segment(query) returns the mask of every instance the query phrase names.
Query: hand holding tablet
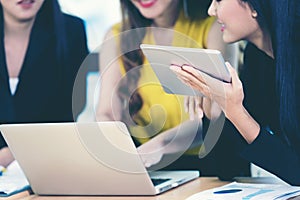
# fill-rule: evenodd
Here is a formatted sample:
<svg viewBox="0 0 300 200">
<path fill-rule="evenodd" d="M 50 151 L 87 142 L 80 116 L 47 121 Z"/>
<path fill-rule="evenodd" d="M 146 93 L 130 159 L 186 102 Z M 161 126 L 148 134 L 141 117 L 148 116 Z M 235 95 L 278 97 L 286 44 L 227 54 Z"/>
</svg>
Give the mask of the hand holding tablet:
<svg viewBox="0 0 300 200">
<path fill-rule="evenodd" d="M 200 71 L 199 72 L 214 78 L 214 82 L 219 85 L 222 82 L 231 82 L 231 77 L 224 60 L 220 51 L 216 50 L 207 49 L 191 48 L 181 47 L 165 46 L 142 44 L 140 47 L 148 60 L 152 68 L 166 92 L 172 94 L 177 94 L 193 96 L 198 95 L 202 95 L 199 91 L 195 91 L 190 87 L 181 82 L 173 72 L 170 68 L 171 65 L 180 67 L 184 65 L 191 66 Z"/>
</svg>

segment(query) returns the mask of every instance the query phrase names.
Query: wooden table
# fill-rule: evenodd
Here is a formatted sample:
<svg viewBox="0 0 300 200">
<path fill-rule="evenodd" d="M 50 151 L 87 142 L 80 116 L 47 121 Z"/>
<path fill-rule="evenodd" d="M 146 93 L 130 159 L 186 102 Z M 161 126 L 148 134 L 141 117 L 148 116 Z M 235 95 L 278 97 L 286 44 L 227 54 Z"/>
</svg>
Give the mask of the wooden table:
<svg viewBox="0 0 300 200">
<path fill-rule="evenodd" d="M 153 196 L 45 196 L 29 195 L 27 191 L 20 194 L 15 195 L 8 198 L 0 198 L 2 200 L 40 200 L 81 200 L 85 199 L 90 200 L 183 200 L 191 195 L 204 190 L 213 188 L 221 186 L 230 183 L 221 181 L 217 178 L 211 177 L 202 177 L 195 180 L 185 184 L 177 188 L 171 190 L 159 195 Z"/>
<path fill-rule="evenodd" d="M 28 191 L 11 196 L 7 198 L 0 198 L 0 200 L 183 200 L 188 197 L 196 193 L 209 189 L 222 186 L 231 182 L 227 182 L 221 181 L 217 178 L 213 177 L 200 177 L 200 178 L 185 184 L 177 188 L 171 190 L 162 194 L 154 196 L 47 196 L 29 195 Z M 278 182 L 271 177 L 267 178 L 246 178 L 238 179 L 243 182 L 262 183 L 274 183 Z M 300 196 L 293 198 L 289 200 L 300 200 Z"/>
</svg>

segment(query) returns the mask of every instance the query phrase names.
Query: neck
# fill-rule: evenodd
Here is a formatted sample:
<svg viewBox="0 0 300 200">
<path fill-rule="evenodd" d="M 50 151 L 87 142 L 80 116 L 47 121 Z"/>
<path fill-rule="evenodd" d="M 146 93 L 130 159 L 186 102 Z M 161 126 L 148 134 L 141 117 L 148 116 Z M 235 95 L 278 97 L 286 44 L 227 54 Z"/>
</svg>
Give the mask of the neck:
<svg viewBox="0 0 300 200">
<path fill-rule="evenodd" d="M 264 43 L 263 44 L 261 49 L 269 56 L 273 58 L 274 60 L 274 54 L 272 44 L 271 38 L 269 37 L 267 38 L 266 38 Z"/>
<path fill-rule="evenodd" d="M 169 8 L 161 15 L 155 19 L 154 18 L 153 25 L 153 26 L 163 28 L 172 28 L 174 25 L 179 15 L 180 7 L 180 5 L 178 1 L 177 2 L 173 2 L 171 3 Z M 173 17 L 170 17 L 171 16 Z"/>
<path fill-rule="evenodd" d="M 261 33 L 259 37 L 255 37 L 257 38 L 252 40 L 249 40 L 257 46 L 257 48 L 261 49 L 263 51 L 269 56 L 274 59 L 274 57 L 272 43 L 270 34 L 266 33 Z"/>
<path fill-rule="evenodd" d="M 4 32 L 5 36 L 23 38 L 23 37 L 27 37 L 29 36 L 35 20 L 33 19 L 26 21 L 22 22 L 14 20 L 8 19 L 6 19 L 4 23 Z"/>
</svg>

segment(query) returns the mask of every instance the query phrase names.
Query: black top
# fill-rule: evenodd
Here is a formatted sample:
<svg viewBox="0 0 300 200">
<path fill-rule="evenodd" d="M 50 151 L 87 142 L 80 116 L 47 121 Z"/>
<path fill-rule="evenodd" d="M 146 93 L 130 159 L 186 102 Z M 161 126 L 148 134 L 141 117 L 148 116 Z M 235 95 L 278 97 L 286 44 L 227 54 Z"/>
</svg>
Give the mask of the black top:
<svg viewBox="0 0 300 200">
<path fill-rule="evenodd" d="M 225 118 L 224 114 L 216 120 L 213 122 L 208 120 L 204 118 L 203 136 L 207 142 L 205 142 L 205 149 L 210 150 L 208 149 L 212 148 L 210 152 L 203 158 L 199 161 L 203 166 L 200 170 L 204 172 L 204 175 L 211 175 L 218 176 L 222 180 L 229 181 L 233 181 L 233 177 L 245 177 L 251 175 L 250 170 L 250 162 L 244 158 L 240 155 L 241 147 L 247 144 L 242 138 L 241 135 L 236 133 L 235 127 Z"/>
<path fill-rule="evenodd" d="M 64 19 L 66 27 L 66 33 L 67 39 L 66 48 L 67 54 L 63 62 L 57 58 L 55 36 L 53 31 L 47 29 L 47 24 L 35 23 L 31 34 L 29 43 L 21 71 L 19 75 L 19 81 L 15 95 L 11 95 L 9 83 L 9 78 L 6 64 L 3 37 L 3 32 L 1 33 L 0 50 L 0 123 L 50 122 L 59 122 L 74 121 L 72 109 L 72 95 L 74 80 L 81 64 L 88 52 L 86 42 L 86 37 L 83 22 L 81 19 L 68 15 L 64 15 Z M 0 148 L 7 145 L 0 134 Z M 84 105 L 84 101 L 81 105 L 77 105 L 82 109 Z M 77 109 L 75 115 L 81 110 Z"/>
<path fill-rule="evenodd" d="M 261 129 L 259 135 L 251 145 L 245 145 L 242 152 L 242 156 L 257 165 L 267 170 L 281 178 L 288 183 L 295 185 L 300 185 L 300 141 L 299 137 L 293 136 L 298 130 L 284 135 L 280 129 L 279 120 L 279 98 L 276 89 L 276 69 L 274 60 L 258 49 L 253 44 L 248 44 L 245 53 L 245 65 L 240 74 L 244 89 L 245 97 L 244 105 L 248 111 L 260 125 Z"/>
</svg>

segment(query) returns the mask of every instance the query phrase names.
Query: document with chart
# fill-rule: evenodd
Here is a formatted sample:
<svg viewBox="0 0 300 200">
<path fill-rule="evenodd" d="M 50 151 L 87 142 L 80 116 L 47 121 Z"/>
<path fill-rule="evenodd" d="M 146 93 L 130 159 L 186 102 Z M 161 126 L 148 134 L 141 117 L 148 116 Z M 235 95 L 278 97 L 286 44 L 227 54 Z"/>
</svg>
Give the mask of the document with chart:
<svg viewBox="0 0 300 200">
<path fill-rule="evenodd" d="M 295 197 L 300 195 L 300 187 L 291 186 L 284 184 L 264 184 L 242 183 L 234 182 L 224 186 L 212 189 L 197 193 L 187 198 L 186 200 L 223 200 L 225 199 L 244 200 L 286 200 L 290 198 Z"/>
</svg>

